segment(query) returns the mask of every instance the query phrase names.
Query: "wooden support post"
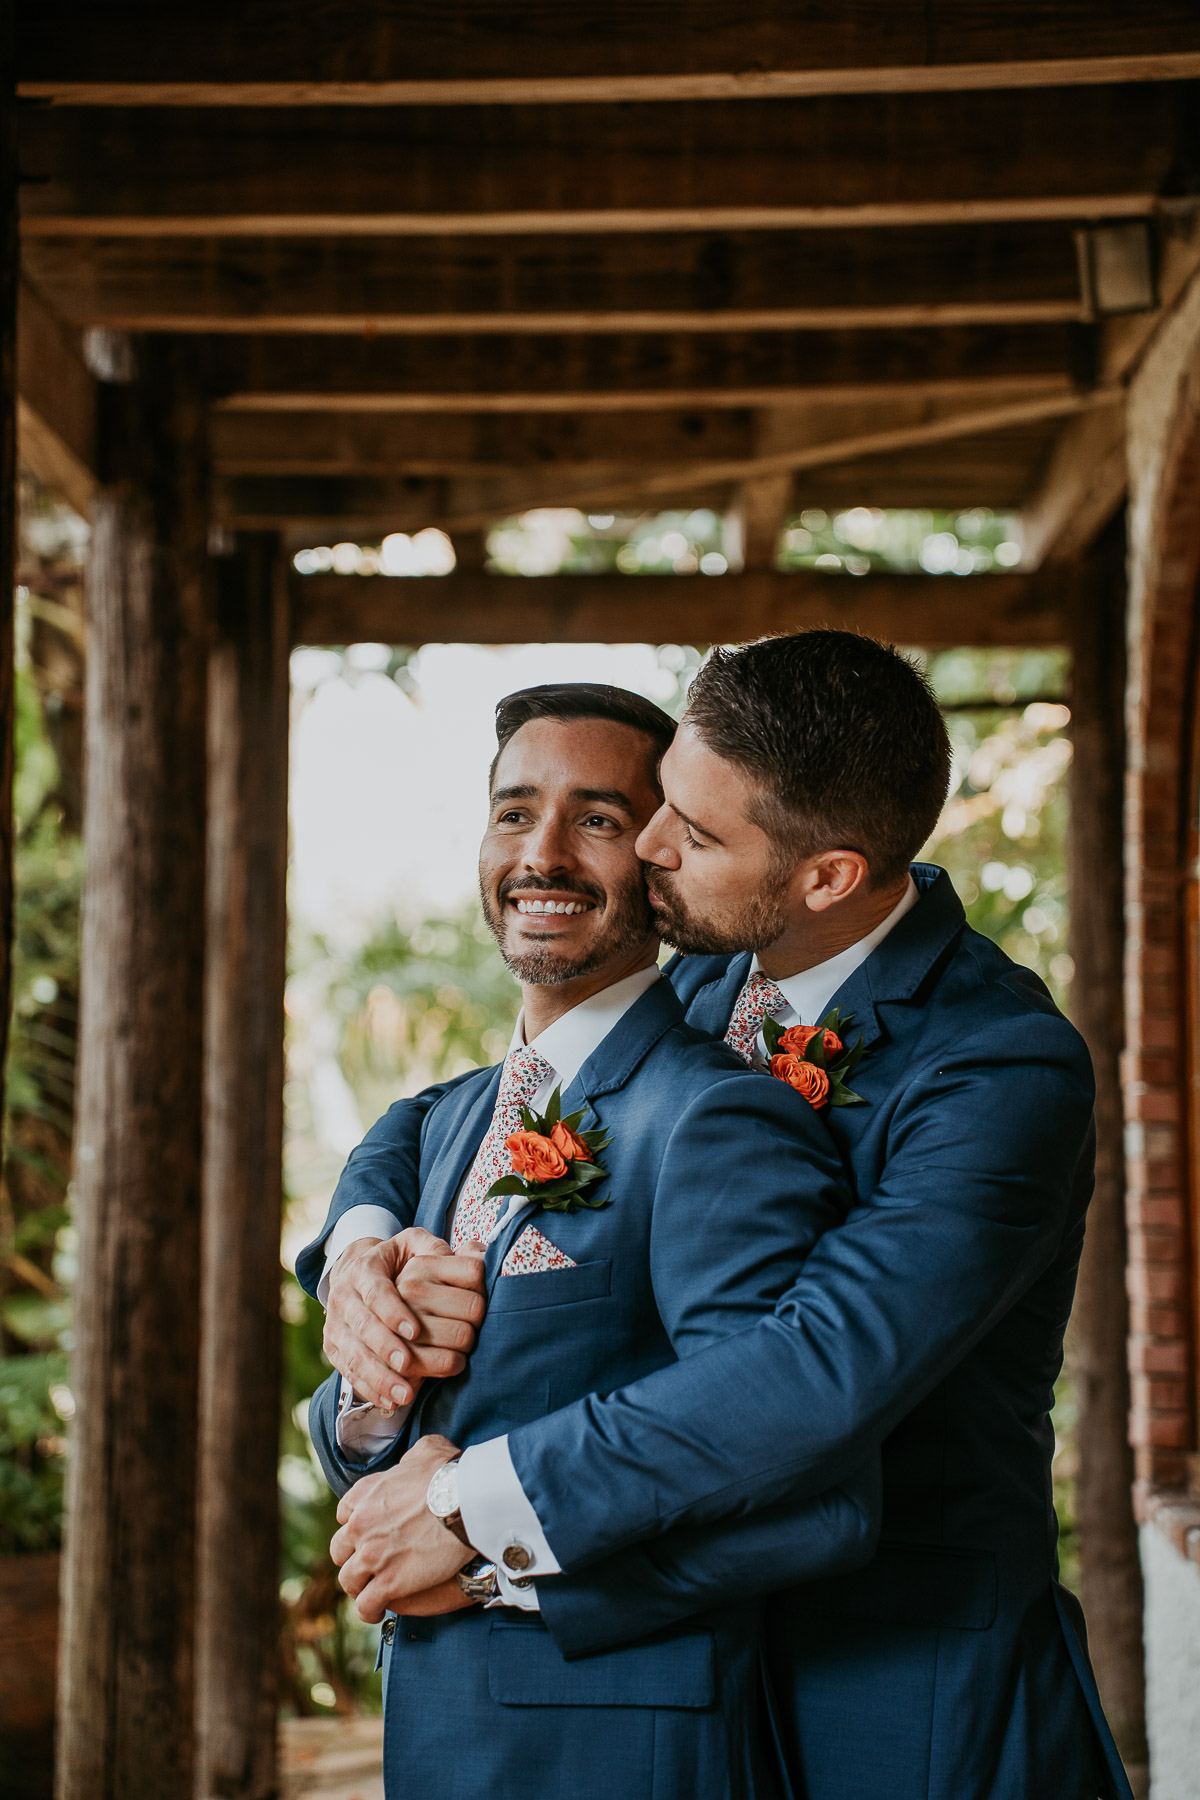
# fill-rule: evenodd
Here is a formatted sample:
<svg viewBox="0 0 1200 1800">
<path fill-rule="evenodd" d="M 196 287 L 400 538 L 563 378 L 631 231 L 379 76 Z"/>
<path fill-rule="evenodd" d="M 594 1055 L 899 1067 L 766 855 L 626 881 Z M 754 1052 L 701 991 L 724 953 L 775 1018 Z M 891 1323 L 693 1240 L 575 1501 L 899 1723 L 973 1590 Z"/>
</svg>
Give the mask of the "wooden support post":
<svg viewBox="0 0 1200 1800">
<path fill-rule="evenodd" d="M 1069 1339 L 1069 1359 L 1077 1394 L 1079 1467 L 1076 1490 L 1082 1589 L 1092 1657 L 1109 1721 L 1132 1774 L 1146 1762 L 1141 1578 L 1132 1501 L 1133 1458 L 1128 1439 L 1130 1388 L 1126 1357 L 1127 1321 L 1123 1115 L 1118 1062 L 1123 1045 L 1123 872 L 1122 807 L 1124 776 L 1125 587 L 1123 518 L 1108 529 L 1079 567 L 1073 613 L 1072 738 L 1070 857 L 1074 1019 L 1089 1045 L 1096 1073 L 1097 1170 Z"/>
<path fill-rule="evenodd" d="M 86 579 L 88 618 L 86 850 L 75 1207 L 80 1274 L 76 1289 L 73 1385 L 77 1403 L 68 1495 L 58 1754 L 58 1800 L 184 1800 L 192 1794 L 196 1424 L 199 1310 L 207 605 L 205 407 L 169 342 L 134 345 L 130 380 L 102 390 L 101 472 Z"/>
<path fill-rule="evenodd" d="M 210 662 L 204 1179 L 197 1640 L 197 1789 L 203 1800 L 269 1800 L 276 1788 L 277 1643 L 279 1626 L 277 1462 L 281 1340 L 279 1308 L 286 870 L 289 616 L 284 562 L 273 534 L 244 535 L 217 565 L 219 636 Z"/>
<path fill-rule="evenodd" d="M 14 693 L 14 575 L 17 501 L 16 466 L 16 379 L 15 312 L 18 267 L 16 107 L 13 92 L 13 7 L 5 7 L 0 18 L 0 258 L 3 266 L 0 270 L 0 1149 L 2 1153 L 6 1055 L 11 1002 L 11 962 L 13 919 L 13 822 L 12 801 Z"/>
</svg>

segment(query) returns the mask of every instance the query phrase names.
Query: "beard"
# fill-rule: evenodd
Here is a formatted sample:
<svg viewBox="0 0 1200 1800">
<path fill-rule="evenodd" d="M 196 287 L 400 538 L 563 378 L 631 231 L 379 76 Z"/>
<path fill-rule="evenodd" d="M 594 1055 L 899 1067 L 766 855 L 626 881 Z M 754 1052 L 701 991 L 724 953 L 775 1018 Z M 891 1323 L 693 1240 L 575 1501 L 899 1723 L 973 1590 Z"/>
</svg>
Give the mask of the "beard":
<svg viewBox="0 0 1200 1800">
<path fill-rule="evenodd" d="M 510 972 L 519 980 L 535 986 L 554 985 L 596 972 L 657 934 L 657 926 L 640 872 L 633 873 L 628 881 L 608 892 L 585 882 L 554 880 L 555 891 L 569 892 L 591 901 L 606 914 L 587 950 L 571 957 L 550 943 L 518 949 L 510 948 L 507 940 L 512 916 L 506 913 L 506 901 L 523 890 L 543 888 L 547 884 L 531 879 L 501 882 L 496 903 L 481 878 L 480 895 L 484 919 Z"/>
<path fill-rule="evenodd" d="M 793 870 L 792 863 L 772 863 L 760 889 L 740 910 L 721 917 L 697 918 L 673 890 L 671 873 L 654 866 L 647 870 L 646 881 L 660 905 L 654 909 L 655 926 L 663 941 L 685 954 L 711 955 L 763 950 L 782 936 L 787 924 L 785 898 Z"/>
</svg>

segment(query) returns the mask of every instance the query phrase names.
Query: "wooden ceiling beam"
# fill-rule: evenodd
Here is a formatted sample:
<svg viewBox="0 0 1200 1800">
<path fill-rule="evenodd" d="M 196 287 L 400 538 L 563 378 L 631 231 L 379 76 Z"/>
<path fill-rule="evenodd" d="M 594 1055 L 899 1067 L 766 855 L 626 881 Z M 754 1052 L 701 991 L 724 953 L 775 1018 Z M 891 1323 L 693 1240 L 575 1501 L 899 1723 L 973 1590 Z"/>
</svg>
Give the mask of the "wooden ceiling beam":
<svg viewBox="0 0 1200 1800">
<path fill-rule="evenodd" d="M 83 360 L 77 334 L 66 327 L 24 282 L 18 292 L 17 339 L 18 459 L 50 490 L 83 515 L 88 514 L 96 483 L 96 386 Z"/>
<path fill-rule="evenodd" d="M 1120 405 L 1091 418 L 1069 420 L 1058 437 L 1040 483 L 1022 508 L 1023 564 L 1029 569 L 1068 562 L 1081 553 L 1109 520 L 1123 499 L 1127 481 L 1126 433 L 1124 407 Z"/>
<path fill-rule="evenodd" d="M 437 524 L 456 536 L 483 531 L 497 520 L 539 507 L 572 506 L 594 511 L 657 511 L 704 505 L 731 512 L 746 568 L 770 568 L 797 474 L 843 465 L 866 467 L 868 474 L 855 503 L 873 503 L 872 460 L 956 442 L 979 444 L 993 434 L 1036 427 L 1069 413 L 1110 405 L 1111 395 L 1045 397 L 976 411 L 924 409 L 922 417 L 839 435 L 836 413 L 769 411 L 759 419 L 754 455 L 664 468 L 632 464 L 567 468 L 557 465 L 458 480 L 359 475 L 285 475 L 223 476 L 217 481 L 216 515 L 234 526 L 263 529 L 304 523 L 317 533 L 372 534 Z M 1043 461 L 1042 442 L 1034 441 L 1033 462 Z"/>
<path fill-rule="evenodd" d="M 26 243 L 22 266 L 59 315 L 73 324 L 132 330 L 426 334 L 837 329 L 1062 322 L 1083 317 L 1073 236 L 1062 224 L 716 236 L 381 240 L 301 239 L 251 243 L 246 240 L 38 239 Z"/>
<path fill-rule="evenodd" d="M 248 94 L 256 104 L 288 104 L 325 94 L 345 104 L 512 103 L 527 101 L 745 96 L 999 87 L 1179 78 L 1200 73 L 1200 22 L 1192 8 L 1165 0 L 1101 0 L 1083 7 L 1068 0 L 1014 7 L 998 0 L 964 6 L 957 0 L 895 0 L 885 8 L 861 1 L 838 7 L 771 0 L 732 10 L 717 0 L 593 0 L 565 11 L 545 0 L 514 15 L 483 0 L 451 0 L 433 9 L 395 0 L 333 0 L 307 8 L 299 30 L 294 9 L 276 0 L 248 7 L 233 0 L 177 0 L 166 10 L 154 0 L 58 0 L 20 10 L 16 31 L 19 92 L 68 104 L 218 103 Z"/>
<path fill-rule="evenodd" d="M 822 396 L 952 392 L 955 388 L 996 386 L 1062 392 L 1071 387 L 1072 342 L 1067 325 L 794 333 L 588 334 L 343 338 L 258 334 L 194 340 L 217 404 L 244 410 L 344 411 L 628 411 L 638 409 L 787 405 Z"/>
<path fill-rule="evenodd" d="M 457 571 L 444 579 L 316 575 L 292 578 L 293 641 L 303 643 L 464 641 L 487 643 L 535 641 L 668 641 L 703 644 L 744 640 L 771 631 L 828 625 L 861 630 L 891 641 L 925 646 L 1054 644 L 1064 642 L 1063 584 L 1035 575 L 995 575 L 970 578 L 876 575 L 862 577 L 762 571 L 716 577 L 557 576 L 526 578 Z"/>
<path fill-rule="evenodd" d="M 1115 216 L 1152 210 L 1161 191 L 1186 187 L 1190 87 L 1135 86 L 1068 90 L 833 98 L 750 107 L 717 104 L 471 109 L 404 108 L 273 112 L 247 108 L 172 111 L 31 109 L 20 120 L 23 235 L 269 236 L 788 230 Z"/>
<path fill-rule="evenodd" d="M 594 469 L 670 463 L 681 465 L 700 459 L 750 457 L 754 447 L 754 418 L 751 410 L 716 410 L 555 414 L 387 414 L 322 412 L 313 415 L 216 411 L 210 424 L 213 465 L 222 475 L 402 475 L 497 478 L 523 470 Z"/>
</svg>

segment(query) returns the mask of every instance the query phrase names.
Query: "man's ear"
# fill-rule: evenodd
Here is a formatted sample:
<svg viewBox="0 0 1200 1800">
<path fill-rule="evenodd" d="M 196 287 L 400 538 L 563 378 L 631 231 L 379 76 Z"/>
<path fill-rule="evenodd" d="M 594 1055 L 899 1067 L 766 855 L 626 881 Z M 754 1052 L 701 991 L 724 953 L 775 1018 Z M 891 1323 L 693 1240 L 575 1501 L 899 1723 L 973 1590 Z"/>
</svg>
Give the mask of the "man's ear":
<svg viewBox="0 0 1200 1800">
<path fill-rule="evenodd" d="M 847 850 L 834 850 L 806 860 L 802 868 L 805 873 L 804 890 L 805 904 L 813 912 L 824 912 L 863 889 L 870 877 L 866 859 L 858 852 Z"/>
</svg>

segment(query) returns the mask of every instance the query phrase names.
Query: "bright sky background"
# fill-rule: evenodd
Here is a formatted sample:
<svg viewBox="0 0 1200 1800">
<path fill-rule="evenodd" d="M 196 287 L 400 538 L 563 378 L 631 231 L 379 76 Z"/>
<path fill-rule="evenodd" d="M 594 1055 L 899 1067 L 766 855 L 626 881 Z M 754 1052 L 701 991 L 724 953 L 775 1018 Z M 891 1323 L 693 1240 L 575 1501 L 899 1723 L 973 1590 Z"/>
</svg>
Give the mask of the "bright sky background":
<svg viewBox="0 0 1200 1800">
<path fill-rule="evenodd" d="M 390 910 L 406 922 L 458 908 L 475 893 L 477 848 L 486 819 L 486 772 L 495 747 L 493 713 L 497 700 L 520 687 L 557 680 L 592 680 L 627 687 L 661 702 L 674 696 L 676 683 L 649 645 L 538 644 L 519 646 L 425 645 L 408 665 L 417 689 L 413 700 L 380 670 L 388 654 L 381 645 L 352 646 L 345 674 L 338 676 L 339 660 L 328 652 L 306 648 L 294 654 L 291 783 L 291 909 L 296 920 L 348 944 Z"/>
</svg>

